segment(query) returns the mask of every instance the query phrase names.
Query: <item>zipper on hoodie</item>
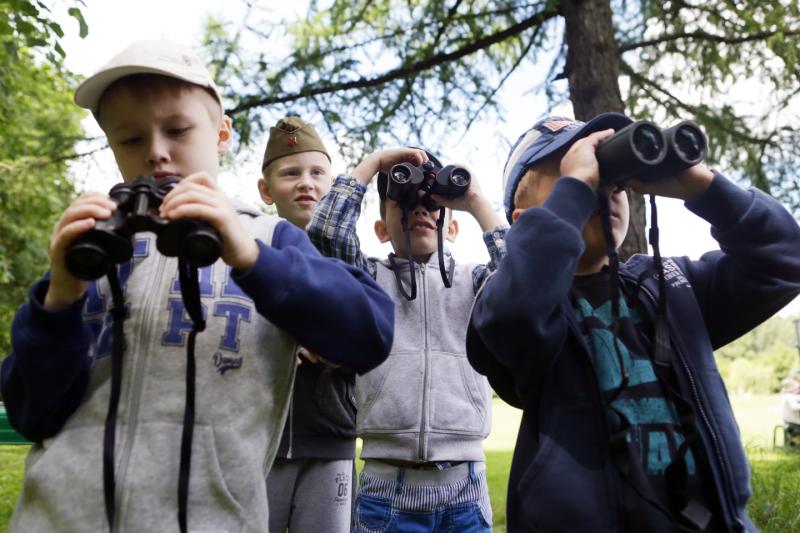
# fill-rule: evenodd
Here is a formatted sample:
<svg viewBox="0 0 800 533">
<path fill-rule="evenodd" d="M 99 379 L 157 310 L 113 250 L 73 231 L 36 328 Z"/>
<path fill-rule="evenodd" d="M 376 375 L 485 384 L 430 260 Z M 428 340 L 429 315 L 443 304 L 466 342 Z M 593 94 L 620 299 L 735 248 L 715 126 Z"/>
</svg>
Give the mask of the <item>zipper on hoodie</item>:
<svg viewBox="0 0 800 533">
<path fill-rule="evenodd" d="M 130 457 L 134 443 L 143 384 L 144 367 L 146 358 L 145 354 L 139 353 L 136 358 L 134 371 L 128 395 L 130 399 L 128 412 L 126 437 L 124 441 L 119 463 L 120 467 L 116 475 L 115 505 L 116 511 L 112 531 L 116 532 L 120 530 L 120 526 L 123 516 L 122 509 L 123 491 L 125 486 Z M 140 346 L 147 346 L 153 333 L 151 323 L 154 314 L 161 310 L 151 303 L 156 296 L 163 296 L 163 292 L 158 289 L 153 291 L 147 291 L 142 307 L 142 319 L 135 337 L 141 339 Z M 156 258 L 155 276 L 150 278 L 151 283 L 147 286 L 153 286 L 152 281 L 157 279 L 163 284 L 163 276 L 164 268 L 167 258 L 159 253 Z M 128 356 L 141 350 L 126 350 Z M 125 344 L 130 347 L 130 342 Z M 154 239 L 151 244 L 155 244 Z"/>
<path fill-rule="evenodd" d="M 730 508 L 733 504 L 733 495 L 730 493 L 733 486 L 727 462 L 722 453 L 719 439 L 712 427 L 708 416 L 703 406 L 702 400 L 699 395 L 693 374 L 685 359 L 682 350 L 675 350 L 678 356 L 684 371 L 687 376 L 690 386 L 690 390 L 699 414 L 708 433 L 711 438 L 715 455 L 719 463 L 724 482 L 722 487 L 726 494 L 725 502 L 719 502 L 726 507 L 733 524 L 742 525 L 734 508 Z M 652 304 L 657 307 L 657 301 L 655 295 L 646 287 L 642 283 L 641 287 L 643 291 L 649 298 Z"/>
<path fill-rule="evenodd" d="M 427 449 L 425 441 L 425 428 L 427 420 L 428 386 L 429 344 L 429 328 L 427 316 L 427 312 L 428 308 L 427 304 L 426 275 L 426 263 L 420 264 L 421 292 L 420 304 L 422 307 L 422 321 L 424 333 L 423 372 L 423 390 L 421 412 L 421 420 L 419 436 L 418 457 L 422 461 L 426 460 L 427 453 Z M 416 269 L 414 269 L 414 274 L 416 277 Z"/>
</svg>

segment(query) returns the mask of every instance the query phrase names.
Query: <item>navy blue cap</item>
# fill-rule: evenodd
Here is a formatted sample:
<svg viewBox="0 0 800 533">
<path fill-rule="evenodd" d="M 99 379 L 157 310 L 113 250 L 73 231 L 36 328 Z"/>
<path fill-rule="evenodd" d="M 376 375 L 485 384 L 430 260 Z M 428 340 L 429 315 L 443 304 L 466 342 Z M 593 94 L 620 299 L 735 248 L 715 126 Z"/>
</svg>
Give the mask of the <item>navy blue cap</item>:
<svg viewBox="0 0 800 533">
<path fill-rule="evenodd" d="M 509 223 L 513 222 L 511 215 L 514 210 L 514 196 L 522 177 L 529 168 L 558 150 L 570 146 L 573 142 L 594 132 L 612 128 L 618 131 L 634 121 L 621 113 L 609 112 L 598 115 L 586 123 L 574 119 L 557 116 L 548 116 L 537 121 L 531 128 L 521 135 L 513 146 L 506 162 L 503 175 L 504 189 L 504 203 L 505 213 Z"/>
</svg>

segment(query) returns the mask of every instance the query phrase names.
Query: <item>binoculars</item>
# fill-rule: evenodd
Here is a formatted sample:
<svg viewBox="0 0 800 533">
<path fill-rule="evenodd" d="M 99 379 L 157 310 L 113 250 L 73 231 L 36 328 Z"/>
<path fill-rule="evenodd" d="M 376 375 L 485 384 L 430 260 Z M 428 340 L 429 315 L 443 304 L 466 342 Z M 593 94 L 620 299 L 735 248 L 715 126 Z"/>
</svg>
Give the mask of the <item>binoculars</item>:
<svg viewBox="0 0 800 533">
<path fill-rule="evenodd" d="M 65 258 L 67 270 L 77 278 L 89 281 L 99 278 L 106 274 L 113 265 L 129 260 L 133 254 L 133 235 L 138 232 L 151 231 L 157 235 L 156 245 L 159 252 L 168 257 L 177 257 L 196 268 L 214 263 L 221 255 L 221 240 L 216 230 L 206 223 L 186 218 L 172 221 L 164 220 L 158 216 L 158 209 L 164 197 L 181 179 L 176 177 L 168 177 L 157 182 L 152 176 L 143 176 L 129 183 L 116 184 L 108 194 L 118 207 L 109 219 L 97 221 L 94 228 L 79 236 L 67 249 Z"/>
<path fill-rule="evenodd" d="M 655 181 L 669 177 L 702 161 L 707 156 L 707 144 L 705 136 L 698 126 L 690 121 L 683 121 L 667 129 L 662 129 L 652 122 L 645 120 L 639 120 L 620 130 L 597 148 L 596 154 L 600 170 L 600 181 L 605 184 L 615 184 L 634 177 L 644 181 Z"/>
<path fill-rule="evenodd" d="M 395 201 L 402 207 L 410 208 L 420 203 L 430 211 L 439 207 L 430 197 L 431 193 L 450 198 L 455 198 L 463 195 L 471 183 L 471 175 L 465 168 L 454 165 L 450 165 L 437 169 L 433 162 L 427 160 L 420 167 L 406 163 L 397 164 L 392 167 L 388 175 L 386 196 Z M 424 196 L 420 198 L 418 194 L 420 190 L 424 192 Z"/>
</svg>

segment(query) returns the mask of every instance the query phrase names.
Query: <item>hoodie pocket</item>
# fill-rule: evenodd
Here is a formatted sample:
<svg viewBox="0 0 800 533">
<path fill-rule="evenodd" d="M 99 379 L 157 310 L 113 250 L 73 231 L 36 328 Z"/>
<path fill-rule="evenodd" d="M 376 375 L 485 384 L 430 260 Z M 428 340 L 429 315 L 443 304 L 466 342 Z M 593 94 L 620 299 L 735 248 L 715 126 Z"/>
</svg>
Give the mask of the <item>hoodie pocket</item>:
<svg viewBox="0 0 800 533">
<path fill-rule="evenodd" d="M 422 404 L 422 385 L 425 369 L 418 352 L 399 352 L 393 354 L 382 364 L 374 370 L 356 378 L 356 394 L 358 410 L 357 414 L 359 431 L 379 429 L 392 429 L 393 431 L 416 430 L 419 426 Z"/>
<path fill-rule="evenodd" d="M 612 504 L 610 499 L 611 489 L 608 485 L 607 471 L 611 467 L 605 444 L 597 446 L 594 424 L 580 415 L 581 409 L 566 408 L 553 413 L 553 426 L 540 433 L 538 449 L 516 485 L 517 502 L 522 502 L 523 522 L 532 526 L 534 530 L 561 532 L 583 531 L 606 532 L 614 531 Z M 566 522 L 563 517 L 570 517 Z"/>
<path fill-rule="evenodd" d="M 251 509 L 247 512 L 237 496 L 251 484 L 253 478 L 259 478 L 260 465 L 249 464 L 246 457 L 232 449 L 224 450 L 218 449 L 213 429 L 206 425 L 195 425 L 193 435 L 192 456 L 188 497 L 188 516 L 191 529 L 241 531 L 248 516 L 257 516 L 257 509 Z M 177 510 L 177 488 L 179 469 L 182 427 L 178 424 L 156 422 L 140 423 L 127 471 L 126 486 L 128 490 L 125 508 L 130 513 L 128 518 L 136 521 L 160 511 L 165 515 L 153 524 L 173 524 Z M 232 490 L 229 481 L 235 481 L 235 486 L 240 490 Z"/>
<path fill-rule="evenodd" d="M 483 435 L 488 432 L 488 415 L 490 407 L 490 392 L 484 378 L 476 373 L 464 355 L 446 352 L 431 352 L 431 376 L 429 382 L 431 400 L 430 405 L 430 428 L 436 430 L 445 430 L 465 434 Z"/>
<path fill-rule="evenodd" d="M 319 410 L 324 416 L 328 420 L 340 429 L 352 431 L 355 425 L 356 412 L 352 397 L 353 391 L 352 383 L 353 378 L 336 369 L 327 367 L 318 374 L 314 387 L 315 402 Z"/>
</svg>

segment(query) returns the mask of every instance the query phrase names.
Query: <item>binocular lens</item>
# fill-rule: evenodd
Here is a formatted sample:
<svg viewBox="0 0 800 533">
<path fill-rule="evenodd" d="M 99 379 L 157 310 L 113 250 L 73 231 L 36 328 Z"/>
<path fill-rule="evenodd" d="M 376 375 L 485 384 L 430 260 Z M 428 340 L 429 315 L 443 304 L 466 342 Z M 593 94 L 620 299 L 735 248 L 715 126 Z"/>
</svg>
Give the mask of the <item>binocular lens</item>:
<svg viewBox="0 0 800 533">
<path fill-rule="evenodd" d="M 466 187 L 470 182 L 470 176 L 469 172 L 461 168 L 456 168 L 452 173 L 450 179 L 452 183 L 460 187 Z"/>
<path fill-rule="evenodd" d="M 676 148 L 685 159 L 689 161 L 694 161 L 699 159 L 702 155 L 704 143 L 700 132 L 690 126 L 684 125 L 677 129 L 675 133 L 675 144 Z"/>
<path fill-rule="evenodd" d="M 76 277 L 83 280 L 89 281 L 97 279 L 103 276 L 108 270 L 112 264 L 110 259 L 102 247 L 92 243 L 82 243 L 70 248 L 67 252 L 65 259 L 68 270 Z"/>
<path fill-rule="evenodd" d="M 663 137 L 659 130 L 648 124 L 643 124 L 634 131 L 632 140 L 635 149 L 645 161 L 657 161 L 661 155 L 663 148 Z"/>
<path fill-rule="evenodd" d="M 406 184 L 410 179 L 410 171 L 403 167 L 398 165 L 393 168 L 391 173 L 393 181 L 400 184 Z"/>
<path fill-rule="evenodd" d="M 215 233 L 206 229 L 198 229 L 184 239 L 182 246 L 182 252 L 181 256 L 190 264 L 199 267 L 210 265 L 215 262 L 221 253 L 221 243 Z"/>
</svg>

